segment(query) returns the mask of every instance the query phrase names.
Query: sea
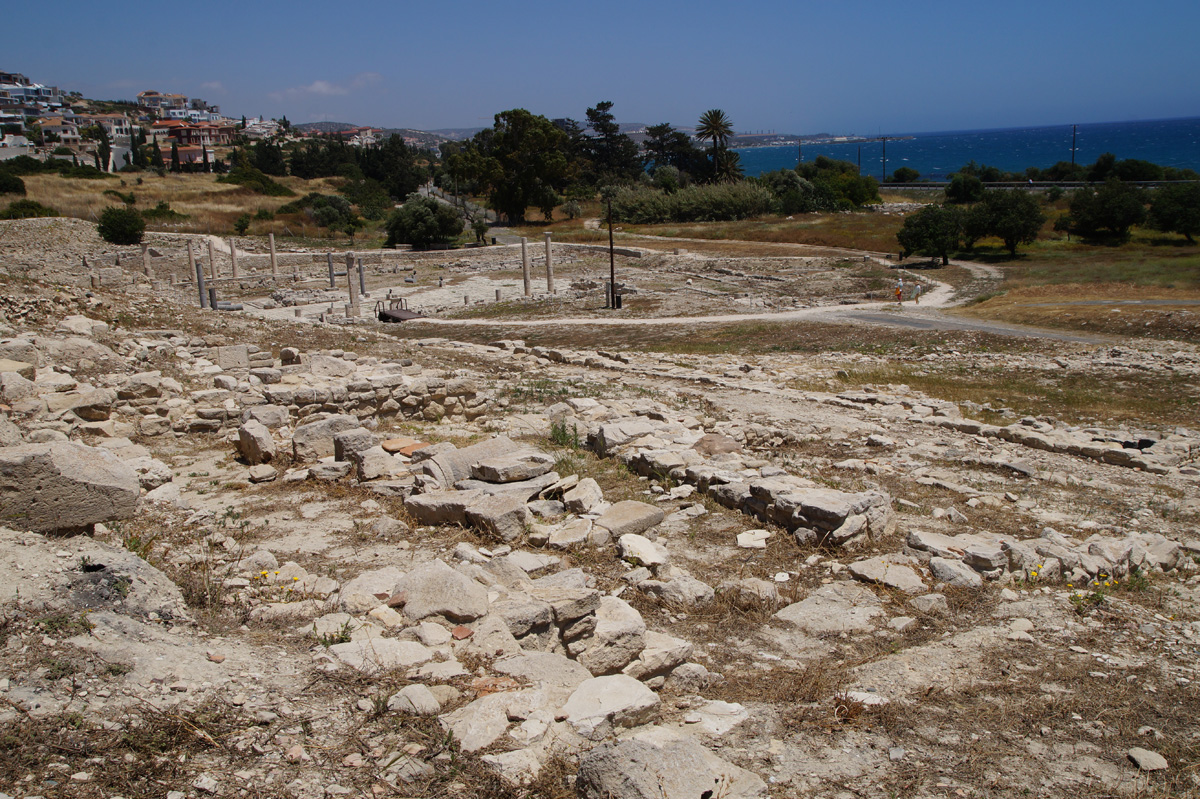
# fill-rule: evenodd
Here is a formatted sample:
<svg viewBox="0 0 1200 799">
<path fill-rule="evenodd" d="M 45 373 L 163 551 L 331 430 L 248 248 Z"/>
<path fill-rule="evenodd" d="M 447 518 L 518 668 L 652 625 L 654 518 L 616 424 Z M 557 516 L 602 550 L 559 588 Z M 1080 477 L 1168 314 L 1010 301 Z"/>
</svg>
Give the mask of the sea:
<svg viewBox="0 0 1200 799">
<path fill-rule="evenodd" d="M 1058 162 L 1072 160 L 1072 124 L 1054 126 L 898 134 L 887 134 L 885 167 L 885 144 L 879 141 L 847 143 L 824 142 L 815 144 L 737 148 L 745 176 L 755 176 L 782 168 L 795 168 L 800 154 L 807 163 L 819 155 L 860 164 L 861 172 L 878 178 L 905 166 L 919 171 L 922 180 L 943 181 L 969 161 L 1021 174 L 1028 166 L 1047 168 Z M 1079 124 L 1075 138 L 1075 163 L 1090 165 L 1102 154 L 1110 151 L 1119 159 L 1140 159 L 1158 164 L 1200 171 L 1200 117 L 1159 120 Z"/>
</svg>

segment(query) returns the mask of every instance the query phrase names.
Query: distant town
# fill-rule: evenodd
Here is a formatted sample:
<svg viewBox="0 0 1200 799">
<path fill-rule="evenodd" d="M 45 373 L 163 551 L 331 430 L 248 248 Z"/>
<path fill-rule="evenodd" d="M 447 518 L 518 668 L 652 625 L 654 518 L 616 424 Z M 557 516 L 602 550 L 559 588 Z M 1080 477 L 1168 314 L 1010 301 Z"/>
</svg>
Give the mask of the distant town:
<svg viewBox="0 0 1200 799">
<path fill-rule="evenodd" d="M 58 87 L 41 84 L 21 73 L 0 72 L 0 161 L 23 156 L 38 158 L 69 158 L 109 173 L 131 164 L 135 138 L 145 137 L 151 142 L 173 149 L 183 167 L 217 162 L 216 148 L 244 141 L 300 139 L 313 136 L 338 136 L 354 147 L 370 146 L 393 134 L 400 134 L 407 145 L 433 147 L 449 138 L 420 131 L 404 131 L 336 123 L 316 123 L 292 126 L 286 118 L 226 117 L 218 106 L 201 98 L 149 89 L 142 91 L 132 100 L 106 101 L 86 99 L 78 92 L 65 92 Z"/>
</svg>

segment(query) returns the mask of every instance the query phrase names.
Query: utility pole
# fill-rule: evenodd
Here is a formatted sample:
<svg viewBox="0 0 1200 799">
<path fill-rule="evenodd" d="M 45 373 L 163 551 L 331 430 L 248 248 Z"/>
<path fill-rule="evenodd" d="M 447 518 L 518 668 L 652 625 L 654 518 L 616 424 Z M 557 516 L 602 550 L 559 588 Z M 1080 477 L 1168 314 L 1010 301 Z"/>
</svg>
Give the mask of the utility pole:
<svg viewBox="0 0 1200 799">
<path fill-rule="evenodd" d="M 886 145 L 887 137 L 881 137 L 882 147 L 882 166 L 881 183 L 886 182 Z"/>
<path fill-rule="evenodd" d="M 613 221 L 611 205 L 612 199 L 611 193 L 606 197 L 607 203 L 608 231 L 609 235 L 610 275 L 609 309 L 615 309 L 617 304 L 616 298 L 615 277 L 615 262 L 613 228 Z"/>
<path fill-rule="evenodd" d="M 859 144 L 857 150 L 857 159 L 858 173 L 861 177 L 861 144 Z"/>
<path fill-rule="evenodd" d="M 1072 126 L 1073 130 L 1072 136 L 1071 163 L 1073 167 L 1076 162 L 1076 147 L 1077 129 L 1077 125 L 1073 124 Z"/>
</svg>

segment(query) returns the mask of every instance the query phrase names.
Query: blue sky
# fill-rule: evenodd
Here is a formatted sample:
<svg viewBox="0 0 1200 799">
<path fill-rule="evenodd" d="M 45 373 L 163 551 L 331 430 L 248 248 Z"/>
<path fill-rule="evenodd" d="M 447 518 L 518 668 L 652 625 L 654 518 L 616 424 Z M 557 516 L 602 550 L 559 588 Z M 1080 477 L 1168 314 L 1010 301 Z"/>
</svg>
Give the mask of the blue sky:
<svg viewBox="0 0 1200 799">
<path fill-rule="evenodd" d="M 266 0 L 151 5 L 60 0 L 54 4 L 16 3 L 5 12 L 5 39 L 0 68 L 97 98 L 129 98 L 148 88 L 206 98 L 231 115 L 287 116 L 294 122 L 328 120 L 422 129 L 489 126 L 494 113 L 518 106 L 551 117 L 583 118 L 585 109 L 607 98 L 620 121 L 691 125 L 706 108 L 723 108 L 740 131 L 887 133 L 1200 116 L 1200 4 L 1194 0 L 1057 0 L 990 2 L 923 0 L 728 3 L 699 0 L 571 2 L 277 2 Z"/>
</svg>

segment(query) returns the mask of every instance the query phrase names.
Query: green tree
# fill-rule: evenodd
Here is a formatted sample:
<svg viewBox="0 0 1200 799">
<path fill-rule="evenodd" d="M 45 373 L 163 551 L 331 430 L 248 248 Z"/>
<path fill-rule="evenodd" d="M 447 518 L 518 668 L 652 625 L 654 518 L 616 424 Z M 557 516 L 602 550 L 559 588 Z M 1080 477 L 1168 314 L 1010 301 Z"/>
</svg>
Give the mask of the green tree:
<svg viewBox="0 0 1200 799">
<path fill-rule="evenodd" d="M 163 156 L 159 145 L 156 138 L 153 143 L 150 161 L 150 166 L 157 170 L 163 170 L 165 167 Z"/>
<path fill-rule="evenodd" d="M 608 183 L 632 181 L 642 170 L 638 147 L 628 135 L 620 133 L 620 127 L 611 111 L 614 104 L 610 101 L 603 101 L 585 111 L 588 124 L 594 135 L 588 140 L 588 151 L 594 172 L 594 183 Z"/>
<path fill-rule="evenodd" d="M 897 239 L 902 249 L 902 256 L 907 257 L 912 254 L 918 254 L 930 257 L 941 257 L 943 265 L 948 265 L 950 254 L 959 248 L 962 235 L 962 210 L 953 206 L 929 205 L 917 212 L 906 217 L 902 227 L 897 233 Z"/>
<path fill-rule="evenodd" d="M 888 180 L 889 183 L 910 183 L 918 181 L 920 177 L 920 173 L 916 170 L 909 167 L 901 167 L 893 172 L 892 176 Z"/>
<path fill-rule="evenodd" d="M 171 150 L 170 171 L 174 173 L 180 173 L 182 169 L 177 140 L 172 140 Z"/>
<path fill-rule="evenodd" d="M 248 230 L 251 223 L 252 219 L 249 213 L 242 213 L 235 221 L 233 226 L 235 231 L 238 235 L 245 235 Z"/>
<path fill-rule="evenodd" d="M 511 225 L 524 223 L 527 207 L 542 207 L 548 195 L 562 191 L 570 174 L 570 166 L 564 150 L 568 142 L 566 134 L 547 119 L 523 109 L 513 109 L 496 114 L 493 127 L 478 132 L 463 153 L 463 166 L 467 174 L 478 183 L 492 208 L 505 216 Z"/>
<path fill-rule="evenodd" d="M 696 147 L 691 137 L 666 123 L 646 127 L 647 138 L 644 143 L 644 164 L 656 177 L 658 169 L 669 166 L 690 179 L 698 179 L 704 176 L 708 169 L 708 162 L 702 150 Z M 680 178 L 679 187 L 687 184 L 688 180 Z"/>
<path fill-rule="evenodd" d="M 1157 230 L 1182 234 L 1189 243 L 1195 243 L 1194 237 L 1200 233 L 1200 183 L 1164 185 L 1152 194 L 1148 218 L 1150 225 Z"/>
<path fill-rule="evenodd" d="M 710 151 L 712 173 L 715 179 L 718 172 L 721 151 L 725 150 L 729 140 L 733 134 L 733 125 L 729 117 L 720 109 L 710 109 L 702 114 L 698 122 L 696 130 L 696 137 L 701 140 L 711 142 Z"/>
<path fill-rule="evenodd" d="M 1085 188 L 1072 193 L 1069 205 L 1069 213 L 1056 222 L 1056 229 L 1065 230 L 1089 239 L 1111 239 L 1119 242 L 1128 240 L 1132 227 L 1146 220 L 1145 194 L 1139 189 L 1115 178 L 1111 178 L 1097 190 Z"/>
<path fill-rule="evenodd" d="M 97 227 L 97 231 L 101 238 L 110 243 L 120 245 L 128 245 L 139 244 L 142 240 L 145 230 L 145 221 L 142 215 L 135 209 L 129 206 L 116 207 L 110 206 L 102 210 Z"/>
<path fill-rule="evenodd" d="M 96 152 L 100 170 L 107 172 L 110 168 L 111 156 L 112 152 L 111 141 L 106 129 L 101 125 L 97 125 L 98 133 L 98 143 Z"/>
<path fill-rule="evenodd" d="M 945 191 L 946 202 L 953 204 L 968 204 L 976 202 L 983 198 L 984 188 L 982 181 L 974 175 L 960 172 L 951 176 L 951 180 Z"/>
<path fill-rule="evenodd" d="M 986 231 L 985 235 L 995 236 L 1001 239 L 1011 255 L 1015 256 L 1019 245 L 1033 243 L 1046 219 L 1036 197 L 1024 190 L 1009 190 L 993 189 L 985 191 L 982 200 L 969 214 L 973 222 L 967 226 L 974 227 L 976 232 Z"/>
<path fill-rule="evenodd" d="M 397 244 L 410 244 L 416 249 L 424 249 L 436 244 L 450 243 L 463 232 L 463 220 L 458 210 L 431 197 L 413 194 L 406 201 L 389 219 L 386 226 L 387 236 L 385 246 L 391 247 Z"/>
<path fill-rule="evenodd" d="M 265 174 L 275 176 L 283 176 L 287 174 L 286 165 L 282 148 L 277 144 L 265 141 L 261 141 L 250 147 L 250 161 L 252 165 Z"/>
</svg>

